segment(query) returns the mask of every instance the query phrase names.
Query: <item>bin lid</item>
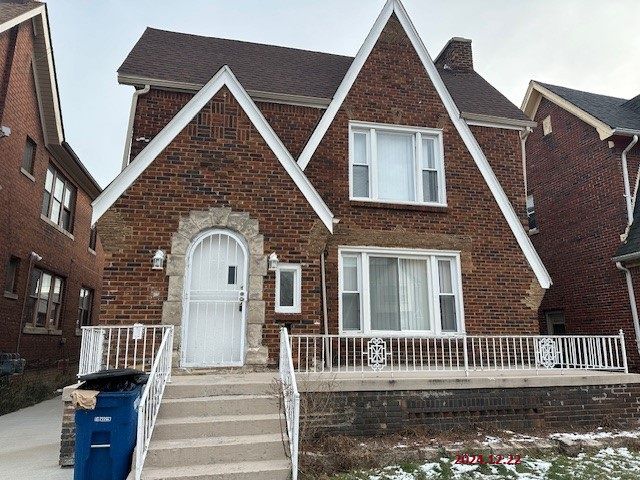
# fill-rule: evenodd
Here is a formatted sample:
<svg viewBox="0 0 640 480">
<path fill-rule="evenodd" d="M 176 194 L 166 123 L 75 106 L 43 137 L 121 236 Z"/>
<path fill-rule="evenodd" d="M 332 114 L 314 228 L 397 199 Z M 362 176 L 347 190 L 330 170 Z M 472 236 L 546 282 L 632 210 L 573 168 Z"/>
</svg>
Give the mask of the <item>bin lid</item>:
<svg viewBox="0 0 640 480">
<path fill-rule="evenodd" d="M 148 375 L 139 370 L 127 368 L 128 369 L 109 369 L 85 375 L 79 377 L 79 380 L 85 382 L 80 389 L 88 389 L 111 392 L 126 391 L 131 390 L 139 385 L 147 383 Z"/>
</svg>

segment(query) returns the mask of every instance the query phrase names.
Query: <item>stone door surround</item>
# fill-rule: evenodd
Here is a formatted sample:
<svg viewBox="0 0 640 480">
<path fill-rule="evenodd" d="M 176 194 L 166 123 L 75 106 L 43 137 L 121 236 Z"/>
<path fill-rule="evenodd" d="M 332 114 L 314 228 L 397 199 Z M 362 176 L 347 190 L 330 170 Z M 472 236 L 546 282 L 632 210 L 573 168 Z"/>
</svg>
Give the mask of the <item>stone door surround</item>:
<svg viewBox="0 0 640 480">
<path fill-rule="evenodd" d="M 246 327 L 246 365 L 266 365 L 268 357 L 268 349 L 263 344 L 262 330 L 265 320 L 265 303 L 263 299 L 263 281 L 267 271 L 267 257 L 264 253 L 264 237 L 259 232 L 259 223 L 246 212 L 233 212 L 229 207 L 215 207 L 205 211 L 191 211 L 189 215 L 180 218 L 178 230 L 173 234 L 171 250 L 167 258 L 166 274 L 169 278 L 168 295 L 163 305 L 162 324 L 171 324 L 175 326 L 174 350 L 174 365 L 179 365 L 182 334 L 181 328 L 183 311 L 184 278 L 186 271 L 186 257 L 188 249 L 195 238 L 203 231 L 216 228 L 231 230 L 244 237 L 249 253 L 249 276 Z"/>
</svg>

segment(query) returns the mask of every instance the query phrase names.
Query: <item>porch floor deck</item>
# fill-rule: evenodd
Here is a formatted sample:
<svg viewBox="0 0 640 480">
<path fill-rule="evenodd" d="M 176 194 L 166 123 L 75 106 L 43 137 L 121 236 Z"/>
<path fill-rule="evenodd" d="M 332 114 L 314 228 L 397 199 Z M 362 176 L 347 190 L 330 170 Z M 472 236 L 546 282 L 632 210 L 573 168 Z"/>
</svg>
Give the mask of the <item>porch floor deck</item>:
<svg viewBox="0 0 640 480">
<path fill-rule="evenodd" d="M 632 384 L 640 383 L 640 374 L 602 371 L 555 369 L 543 369 L 539 370 L 525 370 L 469 371 L 468 377 L 464 371 L 454 370 L 422 371 L 340 372 L 324 372 L 296 373 L 299 391 L 365 391 L 388 390 L 429 390 L 546 387 L 591 385 Z"/>
</svg>

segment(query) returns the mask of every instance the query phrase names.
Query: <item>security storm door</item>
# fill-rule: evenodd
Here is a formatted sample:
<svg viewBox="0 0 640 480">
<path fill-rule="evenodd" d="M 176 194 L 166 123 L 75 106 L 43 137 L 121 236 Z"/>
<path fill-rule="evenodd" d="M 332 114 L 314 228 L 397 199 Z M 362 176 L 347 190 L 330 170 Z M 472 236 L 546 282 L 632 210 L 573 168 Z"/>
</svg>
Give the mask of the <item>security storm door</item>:
<svg viewBox="0 0 640 480">
<path fill-rule="evenodd" d="M 246 302 L 247 251 L 242 240 L 232 232 L 221 230 L 214 230 L 204 233 L 195 239 L 189 250 L 186 277 L 183 321 L 182 366 L 189 367 L 243 366 L 245 354 L 244 349 Z"/>
</svg>

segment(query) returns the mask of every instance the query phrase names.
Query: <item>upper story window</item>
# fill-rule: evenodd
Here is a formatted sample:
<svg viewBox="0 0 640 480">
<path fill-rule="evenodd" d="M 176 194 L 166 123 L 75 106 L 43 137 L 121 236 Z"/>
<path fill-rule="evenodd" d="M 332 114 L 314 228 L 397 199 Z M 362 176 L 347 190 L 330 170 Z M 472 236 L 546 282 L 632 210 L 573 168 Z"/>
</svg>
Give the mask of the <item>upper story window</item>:
<svg viewBox="0 0 640 480">
<path fill-rule="evenodd" d="M 41 213 L 53 222 L 68 232 L 72 233 L 75 204 L 76 190 L 75 186 L 68 180 L 53 166 L 49 165 L 46 175 L 45 184 L 45 189 Z"/>
<path fill-rule="evenodd" d="M 97 243 L 97 227 L 93 225 L 90 230 L 89 248 L 95 252 Z"/>
<path fill-rule="evenodd" d="M 440 130 L 371 124 L 351 123 L 350 128 L 350 199 L 394 203 L 421 204 L 446 206 L 446 197 L 442 133 Z"/>
<path fill-rule="evenodd" d="M 31 273 L 31 277 L 29 289 L 29 296 L 27 304 L 27 323 L 35 327 L 51 329 L 59 329 L 59 324 L 63 297 L 64 283 L 64 279 L 46 271 L 34 268 Z"/>
<path fill-rule="evenodd" d="M 543 123 L 543 135 L 545 136 L 551 133 L 552 133 L 552 127 L 551 118 L 552 117 L 548 116 L 543 119 L 542 125 Z"/>
<path fill-rule="evenodd" d="M 388 249 L 367 249 L 350 248 L 341 250 L 339 275 L 340 299 L 340 327 L 342 332 L 380 335 L 417 332 L 439 334 L 464 332 L 459 255 L 454 252 L 395 251 Z"/>
<path fill-rule="evenodd" d="M 36 148 L 36 143 L 29 137 L 27 137 L 24 148 L 22 162 L 21 166 L 22 170 L 26 172 L 31 175 L 33 175 L 34 171 L 35 158 Z"/>
<path fill-rule="evenodd" d="M 538 225 L 535 210 L 534 196 L 532 194 L 528 194 L 526 200 L 526 211 L 528 219 L 528 224 L 530 233 L 536 233 L 538 230 Z"/>
</svg>

